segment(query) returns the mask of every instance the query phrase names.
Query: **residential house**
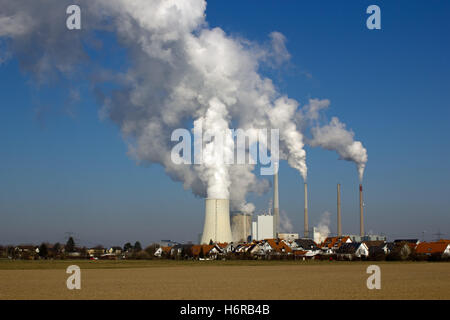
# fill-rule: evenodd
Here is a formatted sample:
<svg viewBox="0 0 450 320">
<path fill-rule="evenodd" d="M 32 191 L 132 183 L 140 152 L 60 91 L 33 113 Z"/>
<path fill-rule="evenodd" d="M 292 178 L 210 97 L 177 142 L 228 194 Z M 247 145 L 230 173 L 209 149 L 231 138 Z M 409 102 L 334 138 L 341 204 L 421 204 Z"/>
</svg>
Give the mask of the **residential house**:
<svg viewBox="0 0 450 320">
<path fill-rule="evenodd" d="M 31 245 L 20 245 L 15 247 L 15 252 L 17 257 L 23 259 L 33 259 L 39 252 L 39 250 L 37 246 Z"/>
<path fill-rule="evenodd" d="M 308 260 L 314 260 L 318 254 L 322 251 L 318 250 L 294 250 L 293 253 L 295 259 Z"/>
<path fill-rule="evenodd" d="M 88 249 L 87 249 L 86 253 L 91 257 L 99 257 L 105 254 L 105 248 L 104 248 L 101 246 L 96 246 L 96 247 Z"/>
<path fill-rule="evenodd" d="M 385 243 L 382 247 L 382 249 L 386 255 L 395 250 L 396 245 L 392 242 L 389 242 Z"/>
<path fill-rule="evenodd" d="M 108 254 L 113 254 L 117 256 L 121 254 L 122 252 L 122 248 L 118 246 L 114 246 L 110 248 L 107 251 Z"/>
<path fill-rule="evenodd" d="M 381 247 L 382 250 L 386 256 L 387 260 L 406 260 L 414 251 L 416 246 L 415 243 L 411 242 L 402 241 L 398 241 L 396 242 L 390 242 L 384 243 Z"/>
<path fill-rule="evenodd" d="M 439 255 L 442 257 L 446 257 L 444 256 L 450 257 L 450 241 L 439 241 L 437 242 L 423 242 L 418 244 L 416 248 L 416 254 L 421 255 L 428 255 L 426 256 L 435 255 Z"/>
<path fill-rule="evenodd" d="M 311 251 L 315 251 L 320 250 L 320 249 L 315 242 L 311 239 L 297 239 L 296 241 L 295 239 L 296 247 L 297 248 L 301 250 Z"/>
<path fill-rule="evenodd" d="M 222 249 L 217 245 L 193 245 L 191 249 L 194 257 L 200 259 L 200 260 L 204 259 L 208 260 L 217 259 L 218 256 L 222 253 Z"/>
<path fill-rule="evenodd" d="M 276 239 L 265 239 L 264 241 L 263 239 L 263 244 L 262 248 L 265 254 L 278 254 L 276 255 L 285 254 L 292 254 L 292 250 L 290 246 L 285 243 L 287 242 L 283 241 L 279 241 Z"/>
<path fill-rule="evenodd" d="M 320 246 L 322 250 L 325 254 L 332 254 L 336 252 L 343 244 L 352 243 L 351 237 L 347 236 L 342 236 L 340 237 L 327 237 L 324 241 Z"/>
<path fill-rule="evenodd" d="M 353 242 L 351 243 L 345 243 L 341 245 L 340 246 L 336 251 L 337 257 L 343 259 L 347 259 L 351 260 L 355 258 L 367 257 L 369 254 L 369 250 L 366 244 L 362 243 Z"/>
<path fill-rule="evenodd" d="M 192 256 L 192 249 L 193 245 L 191 244 L 178 244 L 171 247 L 167 247 L 170 248 L 170 255 L 173 257 L 180 257 L 184 258 L 187 257 Z"/>
<path fill-rule="evenodd" d="M 15 250 L 20 253 L 26 252 L 33 253 L 37 253 L 38 251 L 38 247 L 33 245 L 20 245 L 16 247 L 15 246 Z"/>
<path fill-rule="evenodd" d="M 164 246 L 160 247 L 155 251 L 154 256 L 159 257 L 166 256 L 170 256 L 172 248 L 173 247 L 167 246 Z"/>
<path fill-rule="evenodd" d="M 384 257 L 386 254 L 384 249 L 383 248 L 385 245 L 385 241 L 379 240 L 374 240 L 372 241 L 363 241 L 364 244 L 368 247 L 369 251 L 369 256 L 373 258 L 379 257 L 380 258 L 384 258 Z"/>
<path fill-rule="evenodd" d="M 256 242 L 256 241 L 252 243 L 251 244 L 248 250 L 247 251 L 253 256 L 261 257 L 262 256 L 265 254 L 263 248 L 262 242 Z"/>
<path fill-rule="evenodd" d="M 233 243 L 228 243 L 224 242 L 226 243 L 217 243 L 217 246 L 219 246 L 224 254 L 230 253 L 233 252 L 234 248 Z"/>
<path fill-rule="evenodd" d="M 241 243 L 237 245 L 236 246 L 233 252 L 237 254 L 244 254 L 250 252 L 249 250 L 252 248 L 253 248 L 253 243 L 254 245 L 255 241 L 251 243 Z"/>
</svg>

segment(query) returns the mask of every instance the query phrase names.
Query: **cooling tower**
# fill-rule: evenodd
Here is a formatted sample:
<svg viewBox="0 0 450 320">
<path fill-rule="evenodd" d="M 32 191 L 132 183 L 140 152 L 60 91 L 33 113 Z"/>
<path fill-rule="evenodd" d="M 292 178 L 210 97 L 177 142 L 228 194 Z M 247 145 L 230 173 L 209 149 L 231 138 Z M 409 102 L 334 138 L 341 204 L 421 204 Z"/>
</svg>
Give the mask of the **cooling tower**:
<svg viewBox="0 0 450 320">
<path fill-rule="evenodd" d="M 203 232 L 201 242 L 203 244 L 208 244 L 210 241 L 223 243 L 224 242 L 228 243 L 232 241 L 232 236 L 230 224 L 229 201 L 228 199 L 206 199 L 205 204 L 205 219 Z"/>
<path fill-rule="evenodd" d="M 251 234 L 251 232 L 252 216 L 246 214 L 238 213 L 231 216 L 231 227 L 233 242 L 237 242 L 239 243 L 243 242 L 247 242 L 248 238 Z"/>
<path fill-rule="evenodd" d="M 307 183 L 305 183 L 304 186 L 304 205 L 305 203 L 304 212 L 304 237 L 307 238 L 309 237 L 309 231 L 308 218 L 308 199 L 307 193 L 308 195 L 307 188 Z"/>
<path fill-rule="evenodd" d="M 364 226 L 363 209 L 363 192 L 362 185 L 361 183 L 359 187 L 360 209 L 360 235 L 361 237 L 364 236 Z"/>
<path fill-rule="evenodd" d="M 279 207 L 278 186 L 278 165 L 279 164 L 275 163 L 275 173 L 273 179 L 274 191 L 273 189 L 274 195 L 273 194 L 274 200 L 274 209 L 273 213 L 274 217 L 274 229 L 273 234 L 276 239 L 279 232 Z"/>
<path fill-rule="evenodd" d="M 340 184 L 337 184 L 337 230 L 338 228 L 337 232 L 339 237 L 342 236 L 342 232 L 341 217 L 341 199 L 340 188 Z"/>
</svg>

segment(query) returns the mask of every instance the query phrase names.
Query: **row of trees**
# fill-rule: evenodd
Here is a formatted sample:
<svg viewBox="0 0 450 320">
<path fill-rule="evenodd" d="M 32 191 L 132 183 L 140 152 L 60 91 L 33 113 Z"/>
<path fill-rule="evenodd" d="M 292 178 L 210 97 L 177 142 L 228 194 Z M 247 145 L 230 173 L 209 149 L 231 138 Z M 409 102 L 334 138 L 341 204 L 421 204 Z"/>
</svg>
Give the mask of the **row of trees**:
<svg viewBox="0 0 450 320">
<path fill-rule="evenodd" d="M 88 248 L 86 247 L 77 246 L 73 238 L 71 236 L 64 246 L 58 242 L 52 245 L 47 243 L 41 243 L 37 248 L 34 246 L 14 246 L 0 247 L 0 256 L 9 257 L 15 259 L 60 259 L 77 257 L 82 258 L 89 258 Z M 125 243 L 123 247 L 113 247 L 114 254 L 117 254 L 120 258 L 124 257 L 134 259 L 149 259 L 153 257 L 155 252 L 160 246 L 157 244 L 152 244 L 144 249 L 139 241 L 135 241 L 134 245 L 129 242 Z M 98 249 L 98 252 L 103 253 L 104 249 L 109 249 L 99 245 L 92 249 Z"/>
</svg>

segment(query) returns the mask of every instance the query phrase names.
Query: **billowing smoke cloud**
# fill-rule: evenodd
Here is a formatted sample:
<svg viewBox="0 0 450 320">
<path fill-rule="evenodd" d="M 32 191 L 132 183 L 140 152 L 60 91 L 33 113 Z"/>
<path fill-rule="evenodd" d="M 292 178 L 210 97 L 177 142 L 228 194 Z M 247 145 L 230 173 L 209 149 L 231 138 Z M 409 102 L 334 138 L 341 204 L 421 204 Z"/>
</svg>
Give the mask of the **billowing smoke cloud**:
<svg viewBox="0 0 450 320">
<path fill-rule="evenodd" d="M 269 117 L 271 125 L 276 128 L 280 128 L 280 138 L 282 142 L 287 150 L 287 159 L 290 166 L 298 170 L 301 174 L 304 181 L 306 181 L 307 176 L 306 153 L 304 149 L 303 136 L 297 129 L 295 123 L 290 119 L 293 119 L 298 105 L 297 101 L 283 97 L 276 100 L 273 108 L 269 112 Z"/>
<path fill-rule="evenodd" d="M 346 125 L 339 121 L 338 117 L 333 117 L 329 123 L 323 126 L 319 126 L 317 123 L 320 115 L 320 111 L 326 109 L 330 104 L 329 100 L 325 100 L 311 99 L 308 105 L 304 107 L 303 114 L 303 122 L 307 119 L 316 124 L 311 129 L 312 139 L 308 140 L 308 144 L 314 147 L 319 146 L 326 149 L 336 151 L 339 155 L 341 159 L 354 162 L 356 164 L 360 181 L 362 181 L 365 167 L 368 159 L 367 152 L 360 141 L 354 141 L 354 132 L 346 129 Z"/>
<path fill-rule="evenodd" d="M 170 156 L 172 145 L 170 139 L 173 129 L 200 126 L 214 134 L 233 126 L 245 129 L 280 129 L 280 158 L 288 161 L 289 165 L 298 170 L 305 181 L 307 177 L 306 156 L 302 131 L 295 119 L 299 116 L 298 103 L 277 91 L 271 80 L 259 73 L 260 65 L 277 66 L 289 60 L 290 56 L 285 45 L 286 39 L 280 32 L 274 32 L 269 35 L 269 46 L 260 46 L 245 39 L 232 38 L 219 28 L 210 28 L 205 19 L 206 2 L 202 0 L 106 0 L 88 1 L 48 0 L 44 2 L 21 0 L 0 0 L 0 48 L 8 50 L 0 55 L 2 61 L 12 56 L 18 59 L 22 69 L 27 72 L 38 82 L 78 80 L 89 81 L 101 107 L 100 114 L 118 125 L 129 148 L 128 154 L 141 165 L 161 164 L 172 179 L 180 181 L 197 196 L 205 197 L 230 198 L 233 209 L 250 213 L 255 207 L 245 201 L 247 192 L 263 193 L 268 189 L 268 181 L 258 179 L 253 172 L 255 165 L 227 165 L 217 160 L 218 143 L 213 139 L 204 142 L 203 155 L 205 162 L 201 165 L 179 165 L 173 163 Z M 112 69 L 94 55 L 102 51 L 103 42 L 97 31 L 111 35 L 126 50 L 127 60 Z M 328 129 L 316 129 L 312 143 L 328 148 L 337 148 L 344 159 L 353 159 L 355 147 L 347 148 L 348 141 L 338 143 L 328 136 Z M 69 31 L 66 27 L 66 7 L 72 4 L 80 4 L 82 16 L 82 29 Z M 226 139 L 222 153 L 228 156 L 232 152 L 231 141 Z"/>
<path fill-rule="evenodd" d="M 322 214 L 321 219 L 315 230 L 316 231 L 314 235 L 314 240 L 317 244 L 321 243 L 327 238 L 330 233 L 330 227 L 329 229 L 330 221 L 330 216 L 331 214 L 327 211 Z"/>
<path fill-rule="evenodd" d="M 229 166 L 220 162 L 217 156 L 218 146 L 215 140 L 205 144 L 203 150 L 204 165 L 194 166 L 178 166 L 174 168 L 164 156 L 170 147 L 164 134 L 190 121 L 194 121 L 194 127 L 201 124 L 204 131 L 208 130 L 215 134 L 229 128 L 232 121 L 242 128 L 283 128 L 281 148 L 286 159 L 306 177 L 305 155 L 301 136 L 291 118 L 298 104 L 277 93 L 270 79 L 261 77 L 258 71 L 259 63 L 269 58 L 279 63 L 289 58 L 284 44 L 285 38 L 279 33 L 271 34 L 272 51 L 263 53 L 261 48 L 246 41 L 229 37 L 219 28 L 206 28 L 204 18 L 205 2 L 198 0 L 185 2 L 171 1 L 150 1 L 140 2 L 138 8 L 130 7 L 128 1 L 104 1 L 103 6 L 111 10 L 110 15 L 117 17 L 126 27 L 118 26 L 117 31 L 122 40 L 131 51 L 134 61 L 139 62 L 127 72 L 128 85 L 114 93 L 122 99 L 113 99 L 107 108 L 111 119 L 119 124 L 126 137 L 130 137 L 132 142 L 130 149 L 139 162 L 158 162 L 163 164 L 170 175 L 201 196 L 231 198 L 233 208 L 248 211 L 255 206 L 245 203 L 245 196 L 249 191 L 259 193 L 267 189 L 268 183 L 260 183 L 253 173 L 254 165 Z M 227 140 L 221 153 L 227 157 L 232 153 L 231 141 Z M 157 141 L 150 141 L 152 137 L 158 137 Z"/>
<path fill-rule="evenodd" d="M 310 141 L 311 146 L 320 146 L 329 150 L 335 150 L 339 155 L 341 159 L 345 160 L 352 161 L 356 164 L 360 181 L 362 181 L 365 167 L 368 158 L 366 149 L 365 149 L 360 141 L 354 141 L 354 133 L 345 129 L 345 124 L 341 123 L 337 117 L 333 117 L 328 125 L 321 127 L 316 127 L 311 130 L 313 137 Z"/>
<path fill-rule="evenodd" d="M 280 65 L 289 60 L 291 56 L 286 47 L 285 42 L 286 44 L 286 39 L 284 35 L 282 33 L 274 31 L 269 35 L 273 49 L 273 55 L 272 53 L 273 59 L 276 65 Z"/>
<path fill-rule="evenodd" d="M 229 199 L 229 189 L 231 182 L 226 159 L 233 159 L 234 151 L 234 142 L 231 136 L 223 134 L 228 129 L 227 114 L 226 106 L 214 97 L 210 102 L 205 116 L 198 119 L 194 122 L 194 128 L 200 126 L 205 130 L 207 135 L 214 139 L 209 140 L 203 147 L 203 165 L 194 167 L 198 170 L 200 179 L 207 185 L 207 194 L 208 198 Z"/>
</svg>

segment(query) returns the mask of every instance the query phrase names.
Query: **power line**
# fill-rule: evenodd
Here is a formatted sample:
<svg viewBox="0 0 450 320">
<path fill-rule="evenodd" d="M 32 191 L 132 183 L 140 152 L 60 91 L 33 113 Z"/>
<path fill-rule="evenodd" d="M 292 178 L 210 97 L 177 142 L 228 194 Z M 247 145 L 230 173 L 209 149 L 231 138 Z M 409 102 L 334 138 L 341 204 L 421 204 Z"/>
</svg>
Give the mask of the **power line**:
<svg viewBox="0 0 450 320">
<path fill-rule="evenodd" d="M 443 238 L 441 237 L 446 234 L 445 233 L 441 233 L 439 229 L 438 228 L 438 232 L 432 235 L 438 236 L 437 237 L 436 241 L 438 241 Z"/>
</svg>

